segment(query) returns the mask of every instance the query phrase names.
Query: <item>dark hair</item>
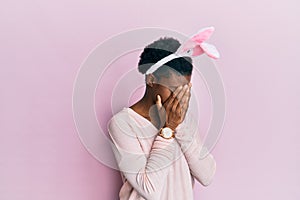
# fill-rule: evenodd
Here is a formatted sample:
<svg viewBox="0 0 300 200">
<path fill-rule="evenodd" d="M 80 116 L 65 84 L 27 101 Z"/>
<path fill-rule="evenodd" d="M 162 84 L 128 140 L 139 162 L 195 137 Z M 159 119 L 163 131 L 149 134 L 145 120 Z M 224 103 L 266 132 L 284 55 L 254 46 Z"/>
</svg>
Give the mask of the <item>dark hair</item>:
<svg viewBox="0 0 300 200">
<path fill-rule="evenodd" d="M 173 38 L 169 37 L 163 37 L 165 38 L 161 38 L 146 46 L 140 56 L 140 59 L 138 65 L 138 69 L 140 73 L 145 74 L 148 69 L 154 64 L 161 59 L 175 52 L 179 47 L 181 45 L 179 41 Z M 192 63 L 192 59 L 189 57 L 180 57 L 172 60 L 166 63 L 154 72 L 154 76 L 158 77 L 162 75 L 167 77 L 169 76 L 170 68 L 174 69 L 182 75 L 191 75 L 193 67 Z"/>
</svg>

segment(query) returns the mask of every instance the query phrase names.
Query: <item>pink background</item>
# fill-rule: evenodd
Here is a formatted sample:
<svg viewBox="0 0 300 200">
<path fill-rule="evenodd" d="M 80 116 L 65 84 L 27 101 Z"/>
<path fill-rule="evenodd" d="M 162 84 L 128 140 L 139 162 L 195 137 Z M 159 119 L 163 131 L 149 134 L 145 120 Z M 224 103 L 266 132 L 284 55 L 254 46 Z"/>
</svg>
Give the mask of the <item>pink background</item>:
<svg viewBox="0 0 300 200">
<path fill-rule="evenodd" d="M 300 134 L 300 89 L 299 85 L 300 69 L 299 43 L 300 25 L 299 3 L 295 0 L 277 1 L 266 0 L 240 1 L 158 1 L 133 0 L 127 1 L 85 1 L 81 0 L 39 1 L 3 1 L 0 8 L 1 42 L 0 53 L 1 77 L 0 124 L 1 128 L 0 149 L 0 199 L 7 200 L 29 199 L 34 200 L 70 199 L 75 200 L 117 199 L 120 184 L 119 173 L 105 166 L 92 157 L 83 146 L 77 134 L 72 115 L 72 95 L 73 83 L 81 63 L 95 46 L 112 35 L 134 28 L 143 27 L 160 27 L 176 30 L 187 35 L 196 32 L 199 28 L 214 25 L 216 31 L 210 41 L 217 46 L 221 53 L 221 57 L 217 62 L 226 89 L 227 103 L 227 117 L 221 138 L 213 152 L 218 165 L 213 184 L 205 188 L 197 183 L 195 190 L 195 199 L 242 199 L 246 200 L 261 199 L 279 200 L 284 199 L 295 200 L 300 198 L 300 150 L 299 146 Z"/>
</svg>

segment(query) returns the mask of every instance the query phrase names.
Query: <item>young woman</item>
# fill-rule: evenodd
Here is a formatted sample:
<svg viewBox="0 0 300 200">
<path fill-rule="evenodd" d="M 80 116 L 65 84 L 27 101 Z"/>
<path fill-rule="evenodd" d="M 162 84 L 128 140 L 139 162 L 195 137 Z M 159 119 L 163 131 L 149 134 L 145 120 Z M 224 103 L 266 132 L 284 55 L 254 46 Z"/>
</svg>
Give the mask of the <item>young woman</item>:
<svg viewBox="0 0 300 200">
<path fill-rule="evenodd" d="M 119 167 L 123 182 L 123 185 L 119 193 L 120 200 L 138 200 L 142 199 L 153 200 L 189 200 L 193 199 L 193 193 L 194 179 L 198 180 L 202 185 L 206 186 L 211 183 L 216 169 L 216 163 L 213 157 L 202 144 L 199 136 L 196 121 L 188 111 L 191 89 L 192 61 L 190 57 L 182 57 L 176 58 L 166 63 L 160 67 L 153 73 L 145 74 L 150 67 L 165 57 L 173 53 L 178 49 L 180 45 L 179 41 L 173 38 L 164 37 L 146 46 L 141 55 L 138 68 L 141 73 L 145 75 L 146 87 L 144 96 L 136 103 L 129 107 L 125 107 L 111 118 L 108 127 L 109 132 L 113 145 L 114 154 Z M 201 149 L 206 151 L 208 154 L 204 159 L 200 155 Z"/>
</svg>

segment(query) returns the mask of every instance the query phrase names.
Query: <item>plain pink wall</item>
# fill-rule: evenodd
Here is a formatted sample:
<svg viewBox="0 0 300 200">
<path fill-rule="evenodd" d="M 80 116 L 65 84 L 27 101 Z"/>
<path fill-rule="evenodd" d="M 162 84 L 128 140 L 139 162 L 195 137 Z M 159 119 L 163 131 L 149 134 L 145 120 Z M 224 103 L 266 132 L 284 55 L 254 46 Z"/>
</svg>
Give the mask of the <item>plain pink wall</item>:
<svg viewBox="0 0 300 200">
<path fill-rule="evenodd" d="M 173 0 L 159 1 L 132 0 L 124 1 L 89 1 L 79 0 L 41 1 L 3 1 L 0 10 L 0 23 L 1 27 L 0 40 L 1 89 L 0 112 L 1 137 L 0 141 L 0 200 L 34 199 L 81 200 L 116 199 L 120 183 L 118 172 L 107 167 L 96 160 L 85 150 L 78 137 L 72 115 L 72 91 L 77 72 L 82 61 L 95 46 L 112 35 L 134 28 L 143 27 L 159 27 L 176 30 L 187 35 L 192 34 L 200 28 L 212 25 L 217 29 L 210 41 L 217 46 L 221 53 L 221 57 L 217 62 L 226 88 L 227 104 L 227 116 L 222 136 L 213 152 L 217 162 L 217 171 L 213 183 L 206 188 L 197 183 L 195 190 L 196 199 L 242 199 L 246 200 L 261 199 L 279 200 L 284 199 L 300 199 L 300 155 L 299 141 L 300 137 L 300 89 L 299 85 L 300 69 L 299 43 L 300 43 L 299 3 L 294 0 L 278 1 L 264 0 L 242 1 L 177 1 Z"/>
</svg>

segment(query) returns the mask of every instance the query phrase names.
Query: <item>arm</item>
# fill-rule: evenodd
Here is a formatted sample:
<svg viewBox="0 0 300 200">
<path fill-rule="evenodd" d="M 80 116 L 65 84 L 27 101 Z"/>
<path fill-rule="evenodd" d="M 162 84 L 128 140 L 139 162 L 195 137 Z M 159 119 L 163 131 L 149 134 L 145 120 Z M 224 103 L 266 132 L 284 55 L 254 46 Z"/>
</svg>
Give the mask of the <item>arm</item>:
<svg viewBox="0 0 300 200">
<path fill-rule="evenodd" d="M 120 170 L 135 190 L 137 190 L 140 195 L 147 199 L 159 199 L 160 194 L 171 164 L 174 159 L 174 153 L 176 148 L 180 150 L 178 144 L 174 138 L 170 139 L 165 139 L 156 135 L 150 152 L 148 156 L 146 156 L 142 149 L 138 140 L 135 135 L 134 130 L 127 121 L 121 118 L 117 118 L 113 117 L 109 123 L 109 133 L 113 143 L 112 144 L 114 154 Z"/>
<path fill-rule="evenodd" d="M 199 153 L 207 154 L 207 148 L 203 144 L 200 139 L 200 135 L 198 133 L 198 129 L 197 124 L 192 115 L 187 115 L 183 123 L 176 128 L 176 132 L 175 137 L 179 144 L 184 154 L 189 166 L 192 175 L 204 186 L 208 186 L 212 182 L 214 175 L 216 171 L 216 163 L 213 156 L 209 153 L 206 157 L 202 158 Z"/>
</svg>

